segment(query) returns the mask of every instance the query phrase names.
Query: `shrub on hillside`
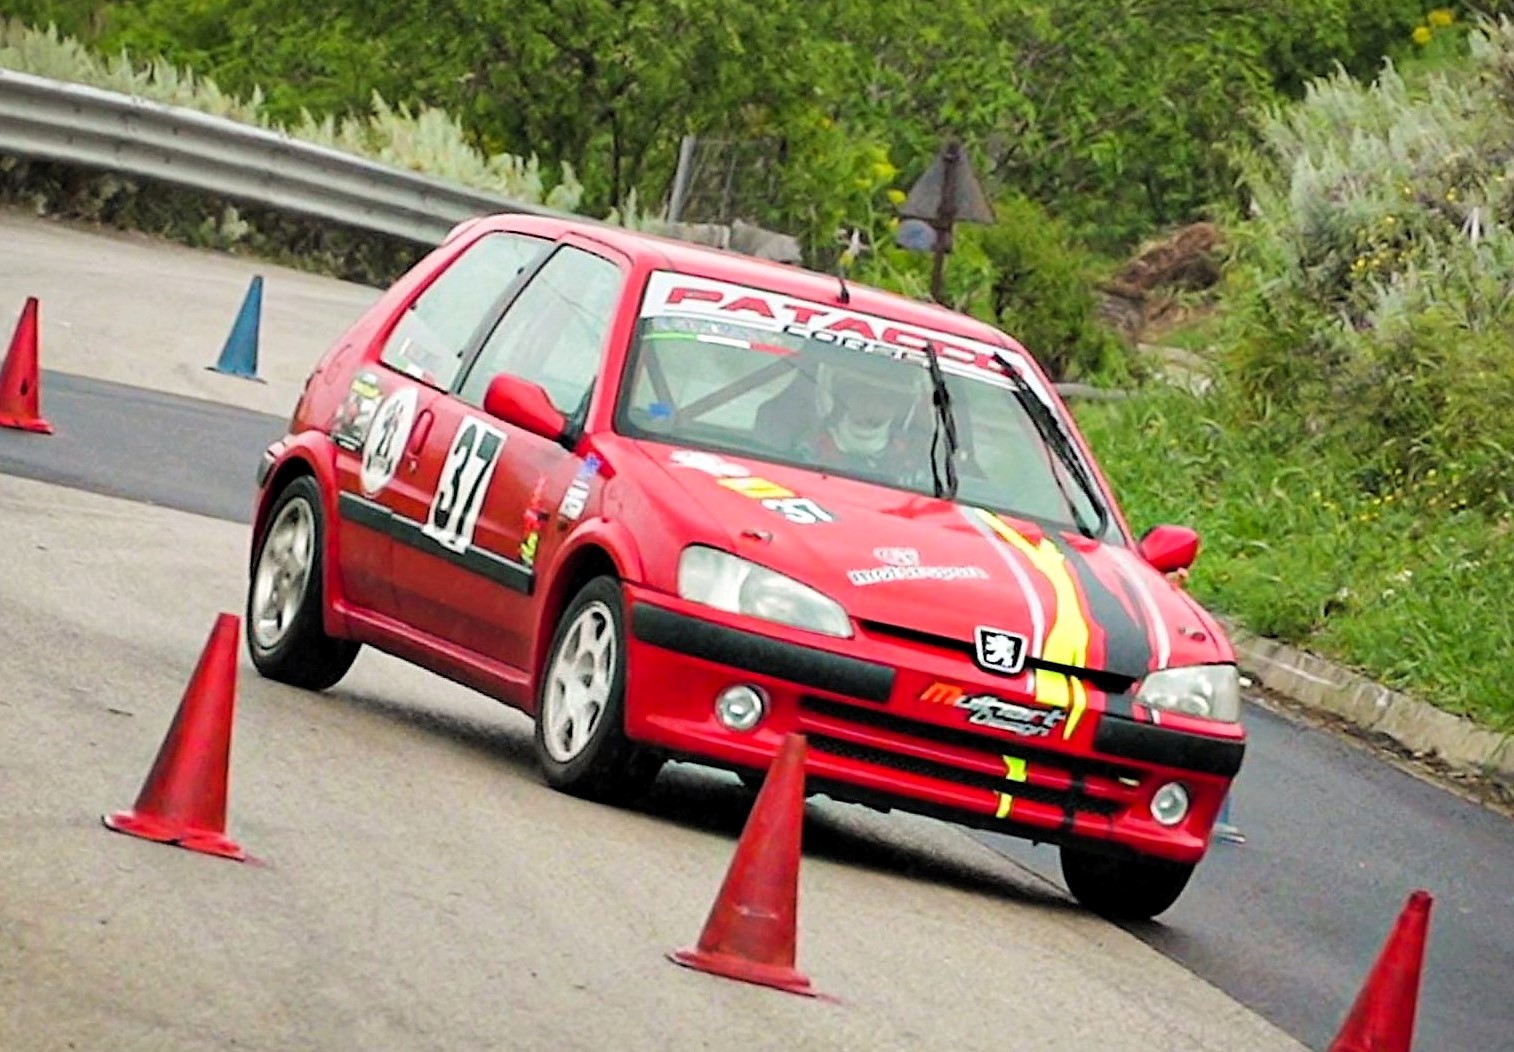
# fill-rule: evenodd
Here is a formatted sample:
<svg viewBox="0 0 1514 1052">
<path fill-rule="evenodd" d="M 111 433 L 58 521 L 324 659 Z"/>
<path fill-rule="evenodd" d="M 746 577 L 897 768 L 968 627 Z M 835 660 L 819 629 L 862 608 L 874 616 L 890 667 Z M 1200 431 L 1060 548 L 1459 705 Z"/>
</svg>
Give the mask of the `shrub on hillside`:
<svg viewBox="0 0 1514 1052">
<path fill-rule="evenodd" d="M 1081 379 L 1118 373 L 1126 367 L 1127 351 L 1115 333 L 1098 319 L 1095 283 L 1097 263 L 1047 211 L 1024 197 L 1013 195 L 1002 199 L 996 208 L 997 222 L 981 234 L 980 244 L 991 273 L 988 289 L 988 311 L 995 323 L 1021 340 L 1057 379 Z"/>
<path fill-rule="evenodd" d="M 1133 358 L 1118 335 L 1099 318 L 1096 283 L 1105 265 L 1078 242 L 1059 219 L 1027 197 L 1011 193 L 1002 196 L 994 205 L 996 220 L 992 225 L 958 224 L 945 267 L 945 304 L 997 326 L 1024 344 L 1055 379 L 1124 382 L 1133 378 Z M 863 280 L 922 299 L 930 297 L 931 253 L 905 251 L 893 242 L 897 219 L 879 223 L 874 248 L 864 259 L 857 275 Z"/>
<path fill-rule="evenodd" d="M 1514 36 L 1514 23 L 1483 21 L 1469 37 L 1466 57 L 1411 84 L 1391 64 L 1369 85 L 1341 74 L 1312 84 L 1301 104 L 1265 114 L 1259 150 L 1243 159 L 1246 186 L 1253 196 L 1252 216 L 1235 229 L 1237 267 L 1232 277 L 1238 339 L 1227 376 L 1254 415 L 1283 407 L 1284 429 L 1338 432 L 1362 460 L 1368 480 L 1412 478 L 1456 464 L 1462 500 L 1513 501 L 1503 466 L 1514 447 L 1514 415 L 1507 411 L 1514 384 Z"/>
</svg>

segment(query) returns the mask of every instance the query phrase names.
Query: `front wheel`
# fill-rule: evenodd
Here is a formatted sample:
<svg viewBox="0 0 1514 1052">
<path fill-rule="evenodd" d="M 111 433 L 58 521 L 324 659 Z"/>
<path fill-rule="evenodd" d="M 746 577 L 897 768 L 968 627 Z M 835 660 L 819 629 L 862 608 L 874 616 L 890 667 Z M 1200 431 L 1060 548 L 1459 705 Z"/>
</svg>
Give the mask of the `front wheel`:
<svg viewBox="0 0 1514 1052">
<path fill-rule="evenodd" d="M 1113 857 L 1070 846 L 1060 848 L 1061 870 L 1069 891 L 1087 910 L 1112 920 L 1133 921 L 1148 921 L 1170 908 L 1182 894 L 1195 869 L 1194 865 L 1147 858 Z"/>
<path fill-rule="evenodd" d="M 278 495 L 253 561 L 246 603 L 245 634 L 253 664 L 264 677 L 306 689 L 323 690 L 339 682 L 354 662 L 361 645 L 326 635 L 323 625 L 323 580 L 324 526 L 319 488 L 313 479 L 306 476 L 292 480 Z"/>
<path fill-rule="evenodd" d="M 663 765 L 661 758 L 629 741 L 624 730 L 626 663 L 622 591 L 618 581 L 607 575 L 592 580 L 575 595 L 559 619 L 538 686 L 534 749 L 548 785 L 563 792 L 603 802 L 622 802 L 635 797 L 649 788 Z"/>
</svg>

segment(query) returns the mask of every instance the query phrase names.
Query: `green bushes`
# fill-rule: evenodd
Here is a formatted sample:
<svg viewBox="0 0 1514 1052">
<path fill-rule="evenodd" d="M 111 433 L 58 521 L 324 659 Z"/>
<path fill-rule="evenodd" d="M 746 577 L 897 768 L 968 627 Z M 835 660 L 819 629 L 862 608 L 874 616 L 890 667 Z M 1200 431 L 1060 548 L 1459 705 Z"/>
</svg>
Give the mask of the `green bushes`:
<svg viewBox="0 0 1514 1052">
<path fill-rule="evenodd" d="M 1084 377 L 1119 364 L 1117 345 L 1091 318 L 1088 250 L 1114 258 L 1157 230 L 1200 217 L 1212 201 L 1231 198 L 1236 170 L 1222 146 L 1240 129 L 1237 114 L 1276 99 L 1338 61 L 1353 70 L 1373 68 L 1389 40 L 1409 49 L 1411 28 L 1424 12 L 1410 0 L 1318 0 L 1303 19 L 1286 0 L 1260 0 L 1242 11 L 1227 0 L 1193 0 L 1178 17 L 1154 0 L 1099 0 L 1051 6 L 1030 0 L 943 0 L 935 4 L 681 0 L 580 0 L 567 9 L 546 0 L 421 0 L 399 6 L 330 0 L 318 10 L 281 0 L 13 0 L 11 14 L 33 21 L 54 20 L 111 55 L 123 48 L 158 63 L 147 80 L 154 96 L 287 127 L 295 134 L 524 199 L 603 216 L 637 198 L 657 209 L 667 190 L 681 136 L 770 141 L 783 180 L 742 218 L 797 235 L 814 263 L 828 266 L 840 250 L 837 233 L 860 227 L 885 256 L 890 202 L 920 173 L 947 132 L 964 139 L 989 192 L 1007 213 L 979 256 L 1007 272 L 993 277 L 969 263 L 968 237 L 954 262 L 956 293 L 1042 350 L 1059 373 Z M 144 79 L 121 60 L 92 65 L 73 58 L 91 82 Z M 907 260 L 877 273 L 915 273 Z"/>
<path fill-rule="evenodd" d="M 1262 125 L 1261 147 L 1242 164 L 1255 213 L 1240 229 L 1230 305 L 1238 329 L 1249 330 L 1228 363 L 1228 380 L 1239 396 L 1239 408 L 1279 407 L 1304 427 L 1335 433 L 1379 488 L 1455 465 L 1460 500 L 1501 509 L 1512 504 L 1506 464 L 1514 443 L 1514 311 L 1514 25 L 1486 23 L 1470 36 L 1464 59 L 1411 85 L 1390 65 L 1370 87 L 1340 75 L 1315 84 L 1298 107 L 1270 112 Z"/>
<path fill-rule="evenodd" d="M 1037 204 L 1023 197 L 1009 196 L 997 206 L 998 222 L 981 233 L 980 244 L 988 265 L 988 319 L 1019 339 L 1057 379 L 1088 378 L 1124 379 L 1119 373 L 1128 368 L 1126 350 L 1115 334 L 1098 320 L 1094 281 L 1101 264 L 1085 250 L 1080 249 L 1064 227 Z"/>
<path fill-rule="evenodd" d="M 261 90 L 267 114 L 283 122 L 366 113 L 375 92 L 396 106 L 449 112 L 475 151 L 540 155 L 550 182 L 569 167 L 584 183 L 584 207 L 600 215 L 636 190 L 643 201 L 662 201 L 682 134 L 742 139 L 768 135 L 802 152 L 816 113 L 827 116 L 861 142 L 882 144 L 906 181 L 920 172 L 945 132 L 956 132 L 974 149 L 985 178 L 1040 202 L 1101 253 L 1122 251 L 1158 228 L 1195 219 L 1209 202 L 1230 197 L 1235 173 L 1220 146 L 1238 130 L 1237 113 L 1291 93 L 1338 62 L 1354 73 L 1370 72 L 1390 45 L 1411 50 L 1410 32 L 1425 13 L 1417 0 L 1316 0 L 1304 16 L 1291 0 L 1191 0 L 1179 10 L 1150 0 L 1086 0 L 1075 5 L 1030 0 L 941 0 L 929 5 L 851 0 L 577 0 L 567 7 L 547 0 L 414 0 L 401 6 L 330 0 L 317 8 L 282 0 L 12 0 L 7 11 L 36 25 L 54 20 L 92 47 L 163 59 L 215 78 L 226 91 L 247 97 Z M 744 217 L 774 227 L 793 201 L 774 201 L 775 214 Z M 791 231 L 797 236 L 830 239 L 833 230 Z"/>
<path fill-rule="evenodd" d="M 997 326 L 1018 339 L 1057 380 L 1081 379 L 1115 383 L 1131 380 L 1134 369 L 1127 346 L 1099 317 L 1095 283 L 1109 265 L 1082 247 L 1059 221 L 1038 204 L 1018 194 L 1006 193 L 994 204 L 995 222 L 985 225 L 962 224 L 957 228 L 946 272 L 946 304 Z M 855 269 L 858 279 L 918 298 L 929 297 L 932 256 L 899 248 L 893 240 L 898 221 L 874 209 L 869 211 L 868 250 Z"/>
<path fill-rule="evenodd" d="M 1311 85 L 1300 104 L 1271 109 L 1258 125 L 1258 147 L 1240 161 L 1251 206 L 1228 223 L 1233 254 L 1225 285 L 1221 373 L 1209 398 L 1157 391 L 1132 402 L 1082 407 L 1080 415 L 1136 522 L 1179 521 L 1196 525 L 1207 541 L 1192 583 L 1198 595 L 1250 628 L 1328 654 L 1381 680 L 1502 728 L 1514 728 L 1514 701 L 1504 684 L 1514 627 L 1514 297 L 1514 24 L 1485 22 L 1463 35 L 1461 52 L 1437 55 L 1411 78 L 1389 66 L 1369 85 L 1340 74 Z"/>
</svg>

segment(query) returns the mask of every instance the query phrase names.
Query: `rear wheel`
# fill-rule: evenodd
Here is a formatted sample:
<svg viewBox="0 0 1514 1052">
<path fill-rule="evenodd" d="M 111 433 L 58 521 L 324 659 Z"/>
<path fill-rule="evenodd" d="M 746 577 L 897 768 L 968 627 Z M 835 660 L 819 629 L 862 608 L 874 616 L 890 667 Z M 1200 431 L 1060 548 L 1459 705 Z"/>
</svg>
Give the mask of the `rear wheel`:
<svg viewBox="0 0 1514 1052">
<path fill-rule="evenodd" d="M 324 529 L 319 488 L 309 476 L 293 479 L 277 497 L 251 567 L 244 624 L 247 643 L 254 666 L 264 677 L 311 690 L 323 690 L 337 683 L 348 672 L 360 649 L 360 644 L 328 636 L 323 629 L 323 577 Z"/>
<path fill-rule="evenodd" d="M 663 764 L 662 758 L 632 743 L 624 733 L 626 662 L 622 591 L 617 579 L 604 575 L 588 582 L 569 603 L 558 622 L 538 686 L 535 743 L 538 760 L 548 784 L 562 792 L 603 802 L 622 802 L 635 798 L 651 786 Z"/>
<path fill-rule="evenodd" d="M 1107 856 L 1070 846 L 1060 848 L 1061 871 L 1069 890 L 1084 908 L 1113 920 L 1149 920 L 1170 908 L 1182 894 L 1196 866 L 1159 859 Z"/>
</svg>

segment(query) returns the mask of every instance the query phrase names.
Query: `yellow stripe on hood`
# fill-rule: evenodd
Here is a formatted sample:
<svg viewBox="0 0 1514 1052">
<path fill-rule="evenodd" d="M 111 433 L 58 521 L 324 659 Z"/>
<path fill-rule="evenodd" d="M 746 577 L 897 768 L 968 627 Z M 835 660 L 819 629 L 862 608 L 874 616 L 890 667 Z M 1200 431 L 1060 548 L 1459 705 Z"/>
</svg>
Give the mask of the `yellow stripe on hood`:
<svg viewBox="0 0 1514 1052">
<path fill-rule="evenodd" d="M 1086 666 L 1090 629 L 1074 579 L 1064 557 L 1049 538 L 1045 537 L 1036 546 L 996 515 L 981 510 L 981 518 L 997 536 L 1025 555 L 1027 559 L 1051 584 L 1056 598 L 1055 613 L 1038 656 L 1047 661 L 1078 667 Z M 1041 704 L 1070 709 L 1063 738 L 1071 738 L 1087 705 L 1086 689 L 1082 680 L 1059 672 L 1035 669 L 1035 696 Z"/>
</svg>

